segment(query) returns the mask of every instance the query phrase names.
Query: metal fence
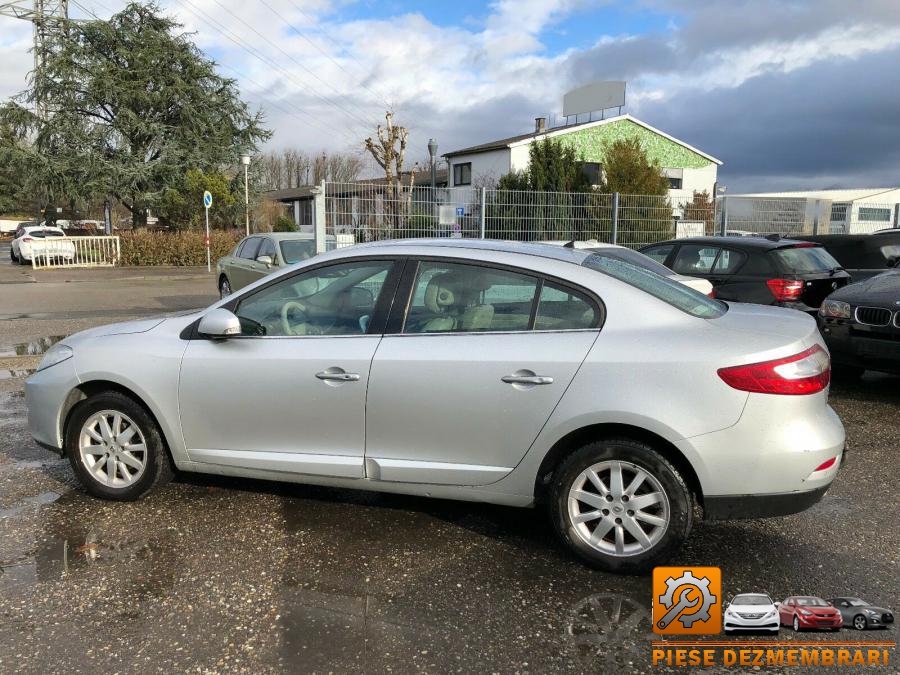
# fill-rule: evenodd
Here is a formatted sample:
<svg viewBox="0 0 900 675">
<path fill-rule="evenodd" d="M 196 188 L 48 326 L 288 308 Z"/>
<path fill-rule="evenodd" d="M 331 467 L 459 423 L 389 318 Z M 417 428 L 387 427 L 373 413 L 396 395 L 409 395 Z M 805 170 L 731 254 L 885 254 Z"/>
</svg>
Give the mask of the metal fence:
<svg viewBox="0 0 900 675">
<path fill-rule="evenodd" d="M 432 188 L 427 185 L 390 186 L 376 180 L 353 183 L 324 183 L 315 199 L 322 203 L 311 211 L 320 214 L 325 223 L 325 234 L 334 236 L 338 246 L 383 239 L 430 237 L 506 239 L 525 241 L 597 240 L 635 248 L 662 240 L 703 235 L 818 234 L 868 232 L 887 227 L 898 227 L 898 205 L 839 203 L 821 199 L 720 197 L 714 202 L 704 194 L 689 198 L 592 192 L 573 193 L 501 190 L 482 188 Z"/>
<path fill-rule="evenodd" d="M 62 267 L 93 267 L 118 265 L 121 258 L 119 236 L 78 236 L 76 237 L 56 237 L 41 239 L 34 238 L 30 243 L 32 256 L 32 266 L 36 269 Z"/>
</svg>

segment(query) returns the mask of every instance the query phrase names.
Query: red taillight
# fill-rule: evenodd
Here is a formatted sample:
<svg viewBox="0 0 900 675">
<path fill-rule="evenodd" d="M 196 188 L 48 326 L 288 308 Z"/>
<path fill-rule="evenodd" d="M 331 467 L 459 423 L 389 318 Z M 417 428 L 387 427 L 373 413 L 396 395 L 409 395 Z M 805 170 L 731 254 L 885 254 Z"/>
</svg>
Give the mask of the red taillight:
<svg viewBox="0 0 900 675">
<path fill-rule="evenodd" d="M 818 344 L 814 346 L 796 355 L 775 360 L 718 369 L 718 374 L 722 380 L 735 389 L 755 393 L 762 393 L 786 395 L 801 395 L 817 393 L 825 389 L 830 381 L 830 357 Z"/>
<path fill-rule="evenodd" d="M 34 240 L 32 239 L 34 238 L 30 237 L 25 236 L 27 237 L 23 237 L 22 241 L 25 242 L 30 242 Z"/>
<path fill-rule="evenodd" d="M 715 288 L 712 288 L 707 294 L 708 297 L 715 299 L 716 297 L 716 292 Z"/>
<path fill-rule="evenodd" d="M 798 300 L 803 290 L 804 282 L 799 280 L 777 279 L 769 279 L 766 283 L 776 300 L 781 302 Z"/>
<path fill-rule="evenodd" d="M 794 245 L 790 248 L 807 248 L 816 247 L 819 245 L 813 242 L 803 242 Z"/>
<path fill-rule="evenodd" d="M 813 473 L 826 470 L 834 466 L 837 460 L 837 457 L 833 457 L 820 465 L 815 469 Z"/>
</svg>

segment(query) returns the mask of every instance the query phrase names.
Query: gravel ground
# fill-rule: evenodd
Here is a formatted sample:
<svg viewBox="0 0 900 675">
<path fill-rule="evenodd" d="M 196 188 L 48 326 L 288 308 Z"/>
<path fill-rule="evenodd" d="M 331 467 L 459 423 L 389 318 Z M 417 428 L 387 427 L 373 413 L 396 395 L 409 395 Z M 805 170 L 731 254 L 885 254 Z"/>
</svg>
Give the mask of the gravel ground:
<svg viewBox="0 0 900 675">
<path fill-rule="evenodd" d="M 137 503 L 108 503 L 90 498 L 76 485 L 68 463 L 36 447 L 27 434 L 21 372 L 37 360 L 6 358 L 0 361 L 0 672 L 433 672 L 667 672 L 650 664 L 650 579 L 642 576 L 619 577 L 588 570 L 562 551 L 540 511 L 243 480 L 186 475 Z M 726 594 L 764 590 L 780 600 L 791 594 L 854 595 L 895 610 L 900 606 L 900 511 L 897 494 L 900 379 L 870 374 L 859 383 L 833 385 L 832 403 L 847 427 L 853 455 L 824 500 L 805 513 L 781 519 L 699 524 L 674 563 L 721 566 Z M 2 322 L 0 352 L 21 341 L 65 333 L 72 319 L 63 312 L 36 319 L 13 319 Z M 803 633 L 803 640 L 895 639 L 896 629 L 874 633 Z M 196 285 L 181 293 L 183 303 L 205 291 Z M 78 316 L 79 328 L 111 319 Z M 783 629 L 781 639 L 796 640 L 794 633 Z M 145 310 L 141 299 L 132 313 Z"/>
</svg>

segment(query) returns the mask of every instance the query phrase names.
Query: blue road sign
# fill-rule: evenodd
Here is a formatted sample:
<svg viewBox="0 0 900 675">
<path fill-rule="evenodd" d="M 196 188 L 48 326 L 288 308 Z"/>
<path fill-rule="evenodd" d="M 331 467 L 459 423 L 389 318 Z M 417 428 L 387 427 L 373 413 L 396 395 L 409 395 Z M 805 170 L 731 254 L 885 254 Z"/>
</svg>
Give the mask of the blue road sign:
<svg viewBox="0 0 900 675">
<path fill-rule="evenodd" d="M 213 200 L 211 193 L 208 191 L 204 191 L 203 200 L 205 208 L 210 208 L 212 204 Z"/>
<path fill-rule="evenodd" d="M 457 207 L 456 210 L 456 215 L 459 216 L 463 216 L 465 215 L 465 211 L 464 207 Z"/>
</svg>

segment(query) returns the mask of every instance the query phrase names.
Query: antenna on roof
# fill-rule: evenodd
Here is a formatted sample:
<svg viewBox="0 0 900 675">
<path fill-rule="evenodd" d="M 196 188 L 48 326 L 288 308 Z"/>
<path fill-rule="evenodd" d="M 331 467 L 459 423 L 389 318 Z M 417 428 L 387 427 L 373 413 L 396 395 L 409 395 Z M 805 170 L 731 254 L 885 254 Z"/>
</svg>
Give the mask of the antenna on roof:
<svg viewBox="0 0 900 675">
<path fill-rule="evenodd" d="M 620 115 L 625 104 L 626 81 L 597 81 L 571 90 L 563 96 L 563 115 L 566 119 L 566 125 L 570 116 L 575 116 L 576 122 L 579 114 L 588 113 L 590 122 L 594 112 L 600 112 L 602 120 L 606 109 L 617 108 Z"/>
</svg>

